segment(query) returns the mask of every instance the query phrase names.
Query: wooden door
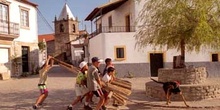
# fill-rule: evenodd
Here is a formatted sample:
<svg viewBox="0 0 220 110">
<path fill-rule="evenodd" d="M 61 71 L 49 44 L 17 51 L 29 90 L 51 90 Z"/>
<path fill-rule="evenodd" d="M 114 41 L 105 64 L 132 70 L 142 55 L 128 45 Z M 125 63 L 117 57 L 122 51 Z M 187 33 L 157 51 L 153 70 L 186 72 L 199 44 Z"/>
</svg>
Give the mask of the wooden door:
<svg viewBox="0 0 220 110">
<path fill-rule="evenodd" d="M 150 53 L 150 66 L 151 76 L 157 77 L 158 75 L 158 70 L 159 68 L 163 68 L 163 53 Z"/>
<path fill-rule="evenodd" d="M 125 25 L 126 27 L 125 26 L 126 32 L 130 32 L 130 15 L 127 15 L 125 18 Z"/>
<path fill-rule="evenodd" d="M 29 72 L 29 64 L 28 66 L 29 62 L 29 47 L 25 46 L 22 46 L 22 71 L 25 72 Z"/>
</svg>

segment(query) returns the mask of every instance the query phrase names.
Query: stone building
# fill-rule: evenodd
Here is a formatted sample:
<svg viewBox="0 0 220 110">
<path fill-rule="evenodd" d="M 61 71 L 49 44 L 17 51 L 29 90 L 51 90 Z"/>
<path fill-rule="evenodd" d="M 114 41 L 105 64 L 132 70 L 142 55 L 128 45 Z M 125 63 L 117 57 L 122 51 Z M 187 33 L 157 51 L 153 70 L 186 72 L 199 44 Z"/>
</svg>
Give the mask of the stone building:
<svg viewBox="0 0 220 110">
<path fill-rule="evenodd" d="M 54 56 L 58 59 L 65 62 L 75 64 L 73 65 L 78 65 L 79 62 L 83 60 L 87 60 L 84 58 L 88 56 L 87 45 L 84 41 L 87 41 L 87 34 L 88 34 L 86 30 L 80 30 L 79 27 L 79 22 L 77 18 L 72 13 L 68 5 L 66 4 L 64 4 L 64 5 L 59 16 L 60 17 L 55 17 L 54 22 L 55 33 L 49 34 L 40 35 L 39 37 L 39 41 L 43 41 L 43 39 L 45 39 L 47 46 L 47 54 L 50 55 Z"/>
<path fill-rule="evenodd" d="M 35 4 L 27 0 L 0 0 L 0 71 L 1 69 L 0 74 L 2 79 L 8 79 L 12 76 L 18 76 L 30 72 L 34 71 L 37 66 L 39 65 L 38 56 L 38 52 L 37 21 L 37 4 Z"/>
<path fill-rule="evenodd" d="M 55 54 L 59 56 L 59 59 L 63 61 L 68 60 L 67 55 L 66 47 L 66 43 L 67 43 L 71 41 L 76 39 L 79 35 L 78 21 L 77 18 L 74 17 L 67 4 L 65 4 L 61 12 L 59 17 L 57 19 L 56 16 L 54 21 L 55 33 Z"/>
</svg>

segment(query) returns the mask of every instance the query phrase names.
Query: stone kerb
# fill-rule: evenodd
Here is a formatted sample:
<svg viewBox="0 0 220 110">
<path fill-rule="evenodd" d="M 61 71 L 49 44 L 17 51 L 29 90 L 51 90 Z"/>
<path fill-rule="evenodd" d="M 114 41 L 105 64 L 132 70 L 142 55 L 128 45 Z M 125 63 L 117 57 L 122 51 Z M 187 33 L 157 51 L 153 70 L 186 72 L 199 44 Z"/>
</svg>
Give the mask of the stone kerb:
<svg viewBox="0 0 220 110">
<path fill-rule="evenodd" d="M 158 70 L 158 81 L 163 82 L 174 81 L 178 81 L 182 84 L 199 84 L 205 82 L 205 81 L 207 77 L 207 72 L 205 67 L 198 67 L 196 68 L 188 68 L 174 69 L 166 68 L 162 68 Z"/>
</svg>

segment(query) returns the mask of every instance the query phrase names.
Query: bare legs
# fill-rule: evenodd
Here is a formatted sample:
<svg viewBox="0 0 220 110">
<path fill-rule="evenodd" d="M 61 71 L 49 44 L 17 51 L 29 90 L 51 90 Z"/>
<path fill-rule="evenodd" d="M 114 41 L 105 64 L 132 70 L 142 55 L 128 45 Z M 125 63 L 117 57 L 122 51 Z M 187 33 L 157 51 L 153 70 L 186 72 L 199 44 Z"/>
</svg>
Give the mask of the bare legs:
<svg viewBox="0 0 220 110">
<path fill-rule="evenodd" d="M 45 94 L 41 94 L 36 101 L 35 106 L 39 106 L 37 105 L 42 104 L 47 97 L 48 95 L 48 93 L 43 93 Z"/>
<path fill-rule="evenodd" d="M 74 105 L 78 103 L 81 99 L 81 96 L 77 96 L 77 97 L 72 103 L 72 105 Z"/>
<path fill-rule="evenodd" d="M 101 97 L 100 95 L 100 99 L 95 109 L 96 110 L 100 110 L 105 101 L 105 98 L 103 94 Z"/>
</svg>

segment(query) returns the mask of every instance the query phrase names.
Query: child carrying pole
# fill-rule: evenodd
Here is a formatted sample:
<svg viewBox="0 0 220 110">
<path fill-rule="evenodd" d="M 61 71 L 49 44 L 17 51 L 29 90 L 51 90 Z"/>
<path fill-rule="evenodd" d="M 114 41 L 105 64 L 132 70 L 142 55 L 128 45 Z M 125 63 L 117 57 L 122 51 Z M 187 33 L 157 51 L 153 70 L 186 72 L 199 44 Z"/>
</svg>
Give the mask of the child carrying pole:
<svg viewBox="0 0 220 110">
<path fill-rule="evenodd" d="M 40 71 L 39 75 L 40 79 L 38 85 L 38 87 L 40 91 L 40 95 L 37 99 L 35 104 L 33 105 L 33 109 L 37 109 L 39 105 L 41 105 L 47 97 L 48 96 L 47 81 L 47 75 L 48 77 L 47 73 L 51 68 L 53 64 L 53 62 L 52 60 L 50 66 L 49 63 L 52 57 L 50 56 L 48 56 L 48 58 L 43 66 L 43 67 Z"/>
<path fill-rule="evenodd" d="M 72 110 L 77 103 L 80 102 L 82 97 L 85 96 L 86 96 L 86 98 L 90 97 L 88 96 L 89 90 L 87 87 L 86 83 L 87 79 L 87 73 L 88 67 L 87 62 L 84 61 L 79 64 L 80 70 L 77 76 L 76 81 L 75 88 L 76 96 L 77 96 L 75 100 L 73 100 L 72 104 L 67 107 L 67 110 Z M 89 110 L 93 109 L 88 106 L 87 110 L 88 109 Z"/>
</svg>

